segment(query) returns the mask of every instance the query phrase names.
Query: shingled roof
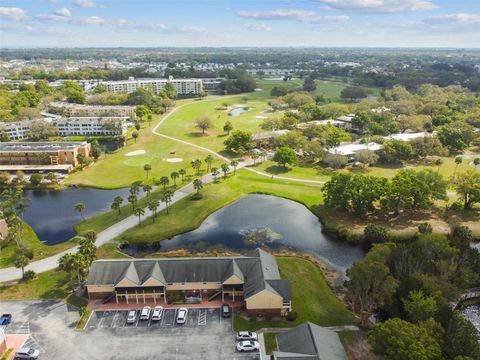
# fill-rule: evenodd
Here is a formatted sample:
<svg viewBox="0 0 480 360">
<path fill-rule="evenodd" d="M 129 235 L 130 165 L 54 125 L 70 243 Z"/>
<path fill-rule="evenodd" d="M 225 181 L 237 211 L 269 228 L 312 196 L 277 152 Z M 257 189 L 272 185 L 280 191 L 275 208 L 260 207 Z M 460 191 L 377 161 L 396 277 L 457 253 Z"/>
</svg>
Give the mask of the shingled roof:
<svg viewBox="0 0 480 360">
<path fill-rule="evenodd" d="M 287 280 L 281 280 L 275 257 L 260 249 L 255 249 L 245 256 L 229 257 L 196 257 L 174 258 L 144 259 L 125 259 L 97 260 L 92 263 L 86 285 L 107 285 L 114 286 L 125 280 L 129 281 L 139 286 L 152 278 L 165 285 L 172 283 L 215 282 L 222 283 L 233 275 L 237 277 L 244 282 L 244 295 L 246 299 L 265 289 L 280 296 L 285 300 L 291 300 L 290 285 Z"/>
<path fill-rule="evenodd" d="M 346 360 L 347 358 L 344 348 L 340 341 L 338 334 L 333 331 L 308 322 L 301 325 L 276 336 L 278 351 L 273 352 L 274 358 L 284 360 Z"/>
</svg>

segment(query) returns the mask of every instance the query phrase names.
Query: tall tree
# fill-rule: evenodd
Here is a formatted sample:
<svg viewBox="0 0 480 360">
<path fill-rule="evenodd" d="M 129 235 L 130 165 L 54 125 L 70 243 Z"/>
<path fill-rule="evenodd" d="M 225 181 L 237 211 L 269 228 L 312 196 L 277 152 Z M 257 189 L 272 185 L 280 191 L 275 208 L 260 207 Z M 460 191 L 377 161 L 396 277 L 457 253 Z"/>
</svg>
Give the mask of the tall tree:
<svg viewBox="0 0 480 360">
<path fill-rule="evenodd" d="M 232 160 L 230 164 L 233 168 L 234 172 L 234 175 L 236 175 L 236 171 L 239 164 L 240 163 L 236 160 Z"/>
<path fill-rule="evenodd" d="M 143 168 L 144 168 L 144 170 L 146 173 L 146 177 L 148 180 L 149 172 L 150 172 L 152 168 L 150 164 L 145 164 Z"/>
<path fill-rule="evenodd" d="M 174 183 L 174 187 L 176 188 L 176 180 L 177 180 L 179 176 L 179 172 L 174 171 L 174 173 L 173 171 L 170 175 L 171 180 L 172 179 Z"/>
<path fill-rule="evenodd" d="M 194 190 L 195 189 L 198 195 L 199 191 L 203 188 L 203 183 L 201 179 L 199 178 L 198 178 L 193 181 Z"/>
<path fill-rule="evenodd" d="M 138 217 L 139 221 L 139 225 L 141 225 L 141 215 L 142 217 L 145 213 L 144 209 L 140 207 L 136 207 L 133 211 L 134 214 Z"/>
<path fill-rule="evenodd" d="M 85 219 L 83 215 L 84 212 L 86 207 L 84 203 L 76 203 L 74 207 L 75 209 L 80 215 L 83 221 Z"/>
<path fill-rule="evenodd" d="M 168 177 L 166 176 L 162 176 L 159 181 L 160 185 L 164 186 L 163 187 L 163 191 L 166 191 L 166 187 L 169 185 L 169 181 L 170 182 Z"/>
</svg>

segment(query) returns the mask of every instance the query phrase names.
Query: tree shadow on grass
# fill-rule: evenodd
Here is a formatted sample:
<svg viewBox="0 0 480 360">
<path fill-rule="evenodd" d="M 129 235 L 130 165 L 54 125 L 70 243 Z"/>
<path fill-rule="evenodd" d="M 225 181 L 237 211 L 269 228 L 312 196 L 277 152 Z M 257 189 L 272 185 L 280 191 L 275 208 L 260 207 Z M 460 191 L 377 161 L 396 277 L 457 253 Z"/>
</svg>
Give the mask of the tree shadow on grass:
<svg viewBox="0 0 480 360">
<path fill-rule="evenodd" d="M 265 171 L 271 174 L 276 175 L 286 174 L 291 171 L 291 168 L 281 166 L 277 165 L 273 165 L 266 168 Z"/>
<path fill-rule="evenodd" d="M 205 137 L 209 135 L 207 133 L 203 134 L 202 132 L 191 132 L 186 134 L 188 135 L 186 136 L 196 138 L 202 137 Z"/>
</svg>

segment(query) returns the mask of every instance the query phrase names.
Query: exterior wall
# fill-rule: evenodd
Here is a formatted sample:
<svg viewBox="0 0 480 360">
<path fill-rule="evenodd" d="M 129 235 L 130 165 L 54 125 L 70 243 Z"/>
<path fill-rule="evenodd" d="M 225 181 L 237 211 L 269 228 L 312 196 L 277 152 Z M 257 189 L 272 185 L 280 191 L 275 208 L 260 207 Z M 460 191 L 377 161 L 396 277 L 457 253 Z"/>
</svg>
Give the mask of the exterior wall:
<svg viewBox="0 0 480 360">
<path fill-rule="evenodd" d="M 247 307 L 247 314 L 251 316 L 264 316 L 268 315 L 273 316 L 284 316 L 285 314 L 286 313 L 282 312 L 282 309 L 248 309 Z"/>
<path fill-rule="evenodd" d="M 164 284 L 157 280 L 153 278 L 149 278 L 141 285 L 144 286 L 164 286 Z"/>
<path fill-rule="evenodd" d="M 200 283 L 184 283 L 186 284 L 176 283 L 171 285 L 167 284 L 166 286 L 166 290 L 169 291 L 184 291 L 203 290 L 218 289 L 221 287 L 221 283 L 204 283 L 198 282 Z"/>
<path fill-rule="evenodd" d="M 113 285 L 109 286 L 105 286 L 101 285 L 100 286 L 94 285 L 88 285 L 87 288 L 87 290 L 89 294 L 100 293 L 110 293 L 114 291 L 114 287 Z"/>
<path fill-rule="evenodd" d="M 281 309 L 283 305 L 283 298 L 266 290 L 263 290 L 255 295 L 250 297 L 246 300 L 246 310 L 267 309 Z"/>
<path fill-rule="evenodd" d="M 103 292 L 105 293 L 98 292 L 94 292 L 92 293 L 88 292 L 88 298 L 91 300 L 99 300 L 104 299 L 112 294 L 112 292 Z"/>
<path fill-rule="evenodd" d="M 236 276 L 234 275 L 233 275 L 222 283 L 224 284 L 222 285 L 239 285 L 243 284 L 243 281 Z"/>
</svg>

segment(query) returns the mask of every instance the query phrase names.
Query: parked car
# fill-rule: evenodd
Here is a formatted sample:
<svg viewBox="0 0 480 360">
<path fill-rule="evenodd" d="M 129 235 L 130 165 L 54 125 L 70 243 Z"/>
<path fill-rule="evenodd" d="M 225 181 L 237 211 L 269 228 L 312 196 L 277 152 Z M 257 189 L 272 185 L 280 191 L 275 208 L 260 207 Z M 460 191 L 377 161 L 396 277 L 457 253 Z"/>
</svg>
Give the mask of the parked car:
<svg viewBox="0 0 480 360">
<path fill-rule="evenodd" d="M 257 340 L 258 338 L 257 334 L 254 332 L 245 331 L 241 331 L 236 333 L 236 339 L 237 341 L 246 340 Z"/>
<path fill-rule="evenodd" d="M 140 320 L 149 320 L 151 312 L 151 308 L 152 307 L 146 306 L 141 310 Z"/>
<path fill-rule="evenodd" d="M 26 347 L 20 349 L 16 352 L 14 360 L 15 359 L 24 359 L 33 360 L 38 359 L 38 358 L 40 354 L 39 350 L 32 348 Z"/>
<path fill-rule="evenodd" d="M 163 307 L 161 306 L 156 306 L 153 311 L 152 316 L 152 321 L 160 321 L 162 317 L 163 313 Z"/>
<path fill-rule="evenodd" d="M 222 304 L 221 309 L 221 313 L 223 318 L 229 318 L 231 314 L 230 306 L 227 304 Z"/>
<path fill-rule="evenodd" d="M 127 324 L 131 324 L 135 323 L 137 315 L 137 314 L 136 310 L 131 310 L 128 312 L 127 319 Z"/>
<path fill-rule="evenodd" d="M 245 340 L 237 343 L 237 351 L 243 352 L 258 351 L 259 349 L 259 343 L 256 341 L 249 340 Z"/>
<path fill-rule="evenodd" d="M 3 314 L 0 318 L 0 326 L 5 326 L 11 323 L 12 319 L 12 315 L 10 314 Z"/>
<path fill-rule="evenodd" d="M 187 316 L 188 312 L 188 309 L 184 308 L 180 308 L 177 313 L 176 323 L 179 324 L 184 324 L 186 321 Z"/>
</svg>

